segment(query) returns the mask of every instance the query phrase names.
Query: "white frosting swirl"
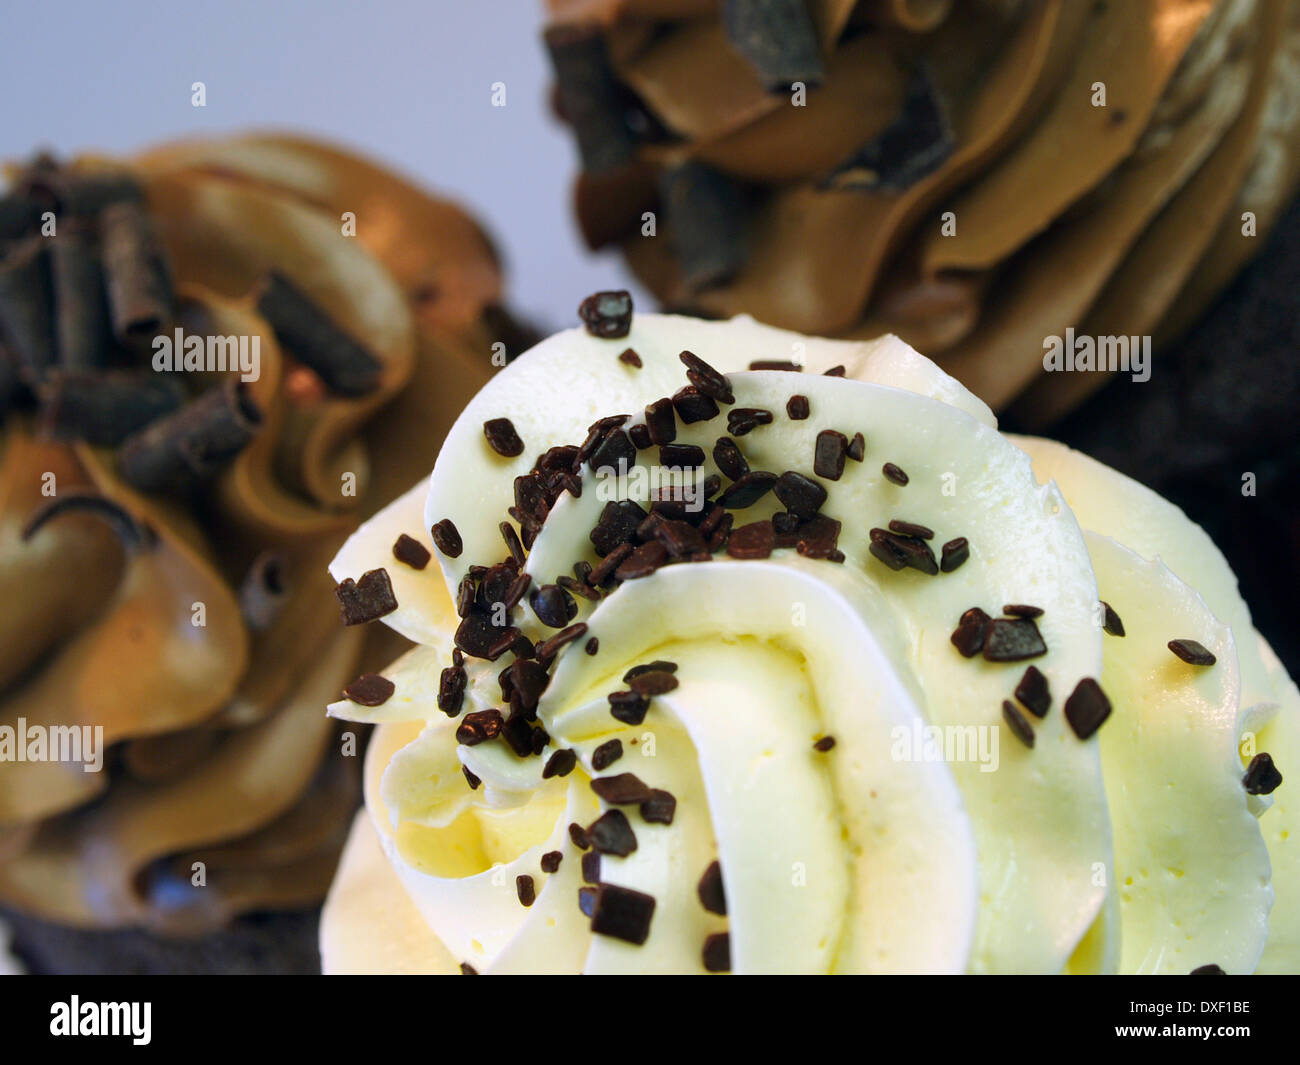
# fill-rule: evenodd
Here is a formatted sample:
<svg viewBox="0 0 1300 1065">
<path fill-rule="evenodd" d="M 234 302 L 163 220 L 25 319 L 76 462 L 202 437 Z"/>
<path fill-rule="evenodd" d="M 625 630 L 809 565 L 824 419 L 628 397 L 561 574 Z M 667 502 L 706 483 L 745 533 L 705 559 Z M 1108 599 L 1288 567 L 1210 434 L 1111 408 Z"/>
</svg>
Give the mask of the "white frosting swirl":
<svg viewBox="0 0 1300 1065">
<path fill-rule="evenodd" d="M 470 404 L 450 433 L 431 477 L 355 534 L 330 568 L 338 581 L 384 565 L 400 606 L 384 620 L 419 645 L 386 672 L 396 691 L 381 707 L 335 703 L 334 715 L 382 724 L 368 755 L 367 804 L 327 908 L 322 939 L 326 971 L 442 971 L 466 962 L 480 972 L 701 972 L 704 938 L 727 931 L 734 972 L 943 972 L 1184 971 L 1213 962 L 1232 972 L 1299 965 L 1294 806 L 1246 799 L 1238 737 L 1249 728 L 1283 771 L 1300 765 L 1300 702 L 1279 666 L 1270 673 L 1227 565 L 1197 527 L 1147 490 L 1061 447 L 1003 437 L 985 405 L 895 337 L 864 343 L 818 341 L 737 318 L 726 323 L 637 314 L 630 336 L 611 342 L 574 330 L 552 337 L 500 372 Z M 551 740 L 541 757 L 518 758 L 502 741 L 462 747 L 435 700 L 456 632 L 455 589 L 471 565 L 498 563 L 513 483 L 550 446 L 580 443 L 597 417 L 632 413 L 684 386 L 683 349 L 728 373 L 738 406 L 770 409 L 775 418 L 739 440 L 752 469 L 812 473 L 814 440 L 822 429 L 865 434 L 867 455 L 830 482 L 821 512 L 841 521 L 842 565 L 779 548 L 769 559 L 684 562 L 624 583 L 597 603 L 577 600 L 588 634 L 559 653 L 537 713 Z M 647 823 L 626 806 L 639 846 L 626 858 L 602 857 L 600 879 L 654 896 L 655 911 L 643 946 L 593 932 L 578 905 L 581 865 L 567 826 L 589 824 L 604 810 L 591 778 L 627 771 L 678 800 L 672 824 Z M 1035 604 L 1048 653 L 1034 660 L 1054 696 L 1030 750 L 1012 735 L 1001 714 L 1026 665 L 963 658 L 948 640 L 962 612 L 976 605 L 996 616 L 1005 603 Z M 535 587 L 598 560 L 588 536 L 609 496 L 584 466 L 581 496 L 560 495 L 527 557 Z M 937 544 L 964 535 L 971 559 L 952 573 L 893 572 L 869 554 L 868 530 L 897 518 L 931 527 Z M 643 725 L 614 720 L 607 699 L 629 667 L 654 659 L 676 662 L 678 687 L 653 698 Z M 1066 723 L 1061 705 L 1083 677 L 1099 678 L 1116 709 L 1097 737 L 1081 741 Z M 431 546 L 429 526 L 450 517 L 465 548 L 418 571 L 392 560 L 391 544 L 403 532 Z M 510 654 L 495 663 L 469 658 L 465 711 L 502 706 L 497 676 Z M 517 459 L 502 459 L 485 444 L 483 422 L 509 417 L 527 446 Z M 707 912 L 696 895 L 699 878 L 715 859 L 723 869 L 728 915 Z M 1163 647 L 1173 637 L 1195 638 L 1219 657 L 1211 669 L 1188 667 Z M 726 420 L 678 424 L 676 442 L 711 450 Z M 1103 636 L 1097 585 L 1129 626 L 1126 638 Z M 579 756 L 569 776 L 542 779 L 548 756 L 565 747 Z M 601 774 L 591 768 L 594 748 L 619 737 L 624 757 Z M 524 601 L 510 620 L 537 641 L 551 635 Z M 746 370 L 752 360 L 797 360 L 809 373 Z M 771 496 L 736 514 L 737 524 L 769 517 L 778 506 Z M 809 397 L 810 417 L 791 421 L 784 406 L 794 391 Z M 515 892 L 517 876 L 533 877 L 537 902 L 525 908 Z M 905 488 L 882 475 L 885 461 L 908 471 Z M 541 872 L 542 854 L 563 852 L 557 872 Z M 641 357 L 640 369 L 616 359 L 629 346 Z M 630 480 L 626 493 L 644 501 L 646 485 Z M 483 781 L 471 791 L 461 767 Z M 845 378 L 819 375 L 842 363 Z"/>
</svg>

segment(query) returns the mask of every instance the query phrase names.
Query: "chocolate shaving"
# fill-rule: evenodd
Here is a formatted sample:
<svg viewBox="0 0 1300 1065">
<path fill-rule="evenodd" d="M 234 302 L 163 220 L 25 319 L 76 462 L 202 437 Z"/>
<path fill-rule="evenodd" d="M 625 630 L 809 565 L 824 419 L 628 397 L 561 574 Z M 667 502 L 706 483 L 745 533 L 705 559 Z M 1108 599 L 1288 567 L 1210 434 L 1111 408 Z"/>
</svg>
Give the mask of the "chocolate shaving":
<svg viewBox="0 0 1300 1065">
<path fill-rule="evenodd" d="M 825 79 L 825 71 L 816 30 L 804 0 L 726 0 L 723 9 L 723 25 L 730 43 L 747 61 L 766 90 L 770 92 L 788 92 L 797 82 L 811 87 L 821 85 Z"/>
<path fill-rule="evenodd" d="M 836 739 L 832 736 L 823 736 L 816 740 L 813 745 L 813 749 L 820 753 L 826 753 L 833 749 L 836 745 Z"/>
<path fill-rule="evenodd" d="M 585 653 L 590 656 L 594 656 L 598 652 L 599 646 L 599 639 L 593 636 L 587 640 L 584 649 Z"/>
<path fill-rule="evenodd" d="M 803 368 L 800 364 L 789 360 L 751 360 L 746 368 L 751 371 L 801 372 Z"/>
<path fill-rule="evenodd" d="M 431 558 L 431 554 L 427 548 L 408 534 L 402 533 L 393 544 L 392 553 L 396 560 L 417 570 L 424 570 Z"/>
<path fill-rule="evenodd" d="M 879 528 L 872 528 L 869 533 L 871 554 L 891 568 L 897 570 L 910 567 L 931 576 L 939 574 L 939 566 L 929 545 L 923 538 L 905 535 Z"/>
<path fill-rule="evenodd" d="M 439 709 L 449 717 L 457 717 L 461 712 L 468 679 L 466 669 L 460 664 L 454 664 L 441 670 L 439 688 L 436 702 Z"/>
<path fill-rule="evenodd" d="M 1095 733 L 1109 716 L 1112 708 L 1110 702 L 1096 681 L 1091 678 L 1084 678 L 1078 682 L 1077 686 L 1065 702 L 1063 710 L 1067 721 L 1079 739 L 1085 740 Z"/>
<path fill-rule="evenodd" d="M 255 558 L 241 583 L 239 595 L 241 614 L 251 629 L 258 632 L 264 631 L 271 627 L 288 600 L 288 590 L 284 576 L 285 559 L 279 552 L 268 550 L 261 553 Z"/>
<path fill-rule="evenodd" d="M 232 377 L 219 387 L 211 389 L 178 409 L 130 435 L 121 445 L 117 454 L 119 469 L 124 479 L 133 486 L 145 492 L 179 491 L 215 475 L 245 447 L 262 425 L 262 415 L 245 383 Z"/>
<path fill-rule="evenodd" d="M 659 462 L 661 466 L 677 469 L 695 469 L 704 465 L 705 459 L 705 452 L 699 446 L 683 444 L 670 444 L 660 448 Z"/>
<path fill-rule="evenodd" d="M 661 446 L 671 443 L 676 439 L 676 419 L 673 400 L 665 397 L 655 401 L 645 407 L 645 424 L 652 443 Z"/>
<path fill-rule="evenodd" d="M 1003 614 L 1025 618 L 1037 618 L 1043 615 L 1044 610 L 1036 606 L 1024 604 L 1007 604 L 1002 607 Z"/>
<path fill-rule="evenodd" d="M 347 396 L 360 396 L 372 392 L 380 385 L 384 367 L 382 362 L 367 348 L 350 335 L 317 303 L 280 272 L 272 270 L 264 280 L 258 294 L 257 309 L 272 327 L 279 341 L 290 353 L 316 373 L 330 391 Z"/>
<path fill-rule="evenodd" d="M 172 289 L 165 258 L 149 217 L 141 203 L 127 200 L 111 204 L 99 214 L 102 257 L 110 315 L 114 332 L 121 343 L 130 347 L 145 347 L 172 315 Z"/>
<path fill-rule="evenodd" d="M 610 693 L 608 698 L 611 708 L 611 715 L 616 719 L 626 724 L 635 725 L 641 724 L 644 720 L 649 707 L 649 698 L 631 690 Z"/>
<path fill-rule="evenodd" d="M 738 480 L 750 472 L 749 464 L 735 442 L 730 437 L 722 436 L 717 439 L 712 451 L 714 461 L 722 473 L 731 480 Z"/>
<path fill-rule="evenodd" d="M 90 369 L 104 365 L 108 359 L 112 337 L 104 276 L 95 235 L 85 227 L 65 224 L 61 232 L 50 242 L 49 263 L 55 310 L 54 330 L 59 364 L 70 369 Z"/>
<path fill-rule="evenodd" d="M 1259 752 L 1252 759 L 1243 777 L 1243 785 L 1249 795 L 1269 795 L 1283 782 L 1283 777 L 1275 765 L 1271 755 L 1265 752 Z"/>
<path fill-rule="evenodd" d="M 342 694 L 348 699 L 365 707 L 374 707 L 382 705 L 394 694 L 395 686 L 392 681 L 378 674 L 372 673 L 364 673 L 345 688 Z"/>
<path fill-rule="evenodd" d="M 600 880 L 601 854 L 596 851 L 590 851 L 582 856 L 581 863 L 581 876 L 584 882 L 591 884 L 597 884 Z M 584 839 L 588 840 L 587 846 L 592 845 L 584 830 Z"/>
<path fill-rule="evenodd" d="M 646 511 L 632 500 L 612 500 L 606 503 L 596 524 L 590 532 L 589 537 L 598 555 L 603 557 L 607 556 L 617 547 L 629 542 L 646 516 Z M 599 584 L 602 578 L 598 576 L 602 567 L 596 566 L 591 579 L 593 584 Z"/>
<path fill-rule="evenodd" d="M 912 537 L 926 540 L 933 539 L 934 535 L 933 530 L 926 526 L 901 520 L 890 520 L 889 525 L 889 530 L 903 536 Z"/>
<path fill-rule="evenodd" d="M 636 945 L 643 945 L 648 938 L 656 904 L 654 897 L 632 889 L 602 883 L 596 888 L 594 897 L 591 901 L 591 929 L 594 933 L 611 937 Z"/>
<path fill-rule="evenodd" d="M 858 432 L 853 437 L 848 446 L 846 453 L 848 458 L 858 462 L 863 462 L 865 455 L 865 439 L 862 433 Z"/>
<path fill-rule="evenodd" d="M 623 581 L 639 579 L 649 576 L 668 560 L 668 550 L 657 540 L 637 546 L 619 565 L 615 571 L 615 578 Z"/>
<path fill-rule="evenodd" d="M 467 783 L 471 790 L 477 790 L 482 783 L 481 779 L 466 766 L 462 765 L 462 771 Z"/>
<path fill-rule="evenodd" d="M 24 241 L 9 250 L 0 263 L 0 332 L 16 356 L 21 378 L 30 385 L 40 381 L 55 360 L 55 344 L 52 315 L 53 305 L 46 246 L 42 238 L 36 237 Z"/>
<path fill-rule="evenodd" d="M 585 851 L 589 849 L 590 843 L 584 829 L 578 823 L 570 823 L 568 830 L 570 839 L 579 850 Z"/>
<path fill-rule="evenodd" d="M 376 620 L 394 611 L 398 606 L 386 568 L 365 571 L 359 579 L 346 578 L 334 590 L 340 604 L 343 622 L 347 627 Z"/>
<path fill-rule="evenodd" d="M 610 63 L 604 33 L 598 24 L 563 23 L 546 27 L 544 39 L 556 75 L 558 100 L 563 117 L 574 129 L 584 170 L 593 173 L 611 172 L 628 162 L 633 156 L 635 139 L 628 123 L 624 92 Z"/>
<path fill-rule="evenodd" d="M 935 171 L 946 162 L 954 150 L 955 140 L 947 112 L 929 67 L 921 62 L 909 83 L 900 114 L 879 134 L 871 139 L 842 163 L 825 179 L 824 184 L 830 188 L 896 191 L 906 190 Z"/>
<path fill-rule="evenodd" d="M 1216 963 L 1210 963 L 1191 970 L 1190 975 L 1227 975 L 1224 969 Z"/>
<path fill-rule="evenodd" d="M 801 523 L 797 531 L 795 545 L 798 553 L 806 557 L 816 559 L 826 559 L 837 563 L 844 562 L 844 554 L 837 549 L 837 543 L 842 523 L 835 519 L 819 514 Z"/>
<path fill-rule="evenodd" d="M 176 381 L 149 372 L 135 371 L 55 371 L 50 373 L 40 391 L 44 402 L 42 417 L 43 425 L 54 438 L 64 440 L 82 440 L 95 446 L 116 447 L 132 434 L 177 410 L 184 400 L 184 391 Z"/>
<path fill-rule="evenodd" d="M 679 682 L 671 670 L 651 670 L 633 673 L 626 681 L 633 691 L 643 696 L 650 697 L 666 693 L 675 689 L 679 686 Z"/>
<path fill-rule="evenodd" d="M 735 528 L 727 538 L 726 551 L 730 557 L 746 560 L 763 559 L 770 557 L 775 545 L 775 532 L 771 521 L 758 521 Z"/>
<path fill-rule="evenodd" d="M 682 280 L 688 291 L 699 292 L 726 282 L 733 277 L 744 263 L 747 255 L 746 220 L 753 206 L 754 196 L 750 188 L 734 178 L 698 160 L 688 160 L 662 169 L 658 175 L 659 197 Z"/>
</svg>

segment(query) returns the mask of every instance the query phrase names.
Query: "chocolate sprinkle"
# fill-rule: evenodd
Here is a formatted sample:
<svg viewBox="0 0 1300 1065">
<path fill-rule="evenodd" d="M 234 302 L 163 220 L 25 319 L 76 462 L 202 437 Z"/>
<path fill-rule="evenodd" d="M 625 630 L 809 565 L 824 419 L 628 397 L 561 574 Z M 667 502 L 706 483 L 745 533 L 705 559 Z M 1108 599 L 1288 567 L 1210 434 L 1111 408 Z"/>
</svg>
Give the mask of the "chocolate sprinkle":
<svg viewBox="0 0 1300 1065">
<path fill-rule="evenodd" d="M 611 715 L 616 719 L 626 724 L 635 725 L 641 724 L 644 720 L 649 707 L 649 698 L 630 690 L 611 693 L 608 698 L 611 708 Z"/>
<path fill-rule="evenodd" d="M 668 551 L 661 542 L 652 541 L 636 547 L 619 565 L 615 571 L 615 577 L 621 581 L 640 579 L 650 575 L 668 559 Z"/>
<path fill-rule="evenodd" d="M 689 292 L 697 292 L 730 279 L 745 262 L 747 251 L 748 217 L 756 200 L 751 188 L 726 173 L 697 159 L 689 159 L 660 169 L 657 176 L 659 199 L 682 281 Z"/>
<path fill-rule="evenodd" d="M 1210 963 L 1191 970 L 1190 975 L 1227 975 L 1225 971 L 1218 964 Z"/>
<path fill-rule="evenodd" d="M 589 918 L 593 915 L 595 909 L 596 889 L 592 887 L 584 887 L 579 888 L 578 892 L 579 908 L 583 915 Z"/>
<path fill-rule="evenodd" d="M 706 937 L 702 952 L 702 959 L 704 967 L 708 972 L 729 972 L 731 968 L 729 933 L 713 933 Z"/>
<path fill-rule="evenodd" d="M 773 487 L 774 493 L 788 511 L 804 519 L 813 518 L 827 499 L 827 491 L 821 484 L 804 475 L 789 469 L 777 478 Z"/>
<path fill-rule="evenodd" d="M 380 675 L 372 673 L 364 673 L 346 687 L 343 691 L 344 696 L 354 702 L 367 707 L 377 707 L 386 702 L 394 693 L 395 687 L 392 681 Z"/>
<path fill-rule="evenodd" d="M 608 290 L 598 292 L 584 299 L 578 309 L 579 318 L 584 322 L 588 334 L 603 339 L 615 339 L 627 336 L 630 330 L 633 313 L 633 299 L 627 290 Z"/>
<path fill-rule="evenodd" d="M 672 672 L 664 670 L 651 670 L 635 673 L 627 682 L 632 690 L 641 695 L 649 697 L 666 693 L 675 689 L 679 686 L 679 682 Z"/>
<path fill-rule="evenodd" d="M 463 550 L 463 543 L 460 535 L 454 523 L 448 518 L 444 518 L 432 526 L 431 531 L 432 540 L 439 551 L 451 558 L 456 558 L 460 556 Z"/>
<path fill-rule="evenodd" d="M 640 804 L 641 817 L 648 823 L 655 823 L 669 825 L 673 823 L 677 803 L 675 797 L 670 792 L 660 789 L 654 789 L 649 798 Z"/>
<path fill-rule="evenodd" d="M 591 930 L 596 933 L 625 941 L 637 945 L 643 945 L 648 938 L 656 903 L 654 897 L 644 893 L 615 885 L 602 883 L 597 886 L 591 914 Z"/>
<path fill-rule="evenodd" d="M 675 673 L 678 667 L 675 662 L 664 660 L 655 660 L 648 663 L 639 664 L 627 670 L 622 679 L 625 683 L 629 683 L 636 677 L 649 672 L 660 672 Z"/>
<path fill-rule="evenodd" d="M 792 420 L 805 420 L 809 417 L 810 405 L 808 397 L 801 394 L 795 394 L 790 397 L 786 405 L 787 416 Z"/>
<path fill-rule="evenodd" d="M 531 907 L 536 899 L 536 893 L 534 881 L 531 875 L 524 874 L 516 877 L 516 888 L 519 901 L 525 907 Z"/>
<path fill-rule="evenodd" d="M 1029 665 L 1014 691 L 1017 699 L 1031 712 L 1039 718 L 1043 718 L 1049 710 L 1051 703 L 1049 684 L 1044 674 L 1034 666 Z"/>
<path fill-rule="evenodd" d="M 751 471 L 738 478 L 719 495 L 717 502 L 726 509 L 743 509 L 751 506 L 774 488 L 778 479 L 775 474 L 765 471 Z"/>
<path fill-rule="evenodd" d="M 983 650 L 984 658 L 989 661 L 1000 662 L 1018 661 L 1039 656 L 1047 652 L 1047 647 L 1033 619 L 1029 618 L 1004 619 L 999 618 L 990 623 Z"/>
<path fill-rule="evenodd" d="M 727 916 L 727 907 L 721 868 L 719 862 L 715 860 L 706 869 L 697 886 L 697 894 L 703 907 L 708 912 L 723 916 Z"/>
<path fill-rule="evenodd" d="M 644 365 L 639 355 L 633 348 L 629 347 L 622 352 L 619 356 L 619 361 L 635 368 L 640 368 Z"/>
<path fill-rule="evenodd" d="M 880 528 L 872 528 L 870 532 L 870 553 L 892 569 L 899 570 L 905 567 L 911 567 L 930 576 L 938 575 L 939 567 L 932 550 L 926 541 L 917 537 L 906 536 Z"/>
<path fill-rule="evenodd" d="M 865 455 L 865 439 L 862 433 L 858 432 L 854 436 L 850 442 L 846 453 L 848 458 L 858 462 L 863 462 Z"/>
<path fill-rule="evenodd" d="M 763 371 L 802 372 L 803 368 L 800 364 L 789 360 L 751 360 L 746 367 L 751 371 Z"/>
<path fill-rule="evenodd" d="M 945 543 L 942 547 L 942 559 L 940 565 L 942 572 L 947 573 L 954 571 L 967 561 L 969 557 L 969 543 L 965 537 L 958 537 Z"/>
<path fill-rule="evenodd" d="M 601 856 L 599 852 L 589 851 L 581 858 L 581 876 L 584 882 L 591 884 L 597 884 L 600 880 Z"/>
<path fill-rule="evenodd" d="M 477 970 L 468 962 L 462 962 L 460 965 L 460 971 L 462 975 L 470 976 L 471 975 L 479 975 Z"/>
<path fill-rule="evenodd" d="M 474 746 L 495 738 L 501 733 L 504 723 L 500 710 L 494 708 L 467 714 L 456 729 L 456 738 L 459 743 L 466 746 Z"/>
<path fill-rule="evenodd" d="M 682 444 L 671 444 L 660 447 L 660 465 L 667 467 L 693 469 L 703 466 L 705 459 L 705 453 L 699 446 Z"/>
<path fill-rule="evenodd" d="M 1032 726 L 1016 706 L 1010 700 L 1004 700 L 1002 706 L 1002 717 L 1011 730 L 1028 748 L 1032 749 L 1035 744 L 1035 735 Z"/>
<path fill-rule="evenodd" d="M 820 738 L 814 742 L 813 749 L 820 753 L 826 753 L 833 749 L 836 745 L 835 737 L 827 735 Z"/>
<path fill-rule="evenodd" d="M 1005 604 L 1002 609 L 1004 614 L 1025 618 L 1037 618 L 1043 615 L 1044 609 L 1035 606 L 1023 604 Z"/>
<path fill-rule="evenodd" d="M 889 525 L 889 530 L 904 536 L 913 537 L 928 540 L 933 538 L 935 534 L 930 528 L 920 524 L 899 520 L 890 520 Z"/>
<path fill-rule="evenodd" d="M 672 396 L 671 402 L 678 417 L 686 424 L 710 420 L 718 415 L 719 409 L 714 399 L 702 393 L 694 386 L 687 385 Z M 736 412 L 732 410 L 728 415 L 729 421 Z"/>
<path fill-rule="evenodd" d="M 596 524 L 590 532 L 589 537 L 598 555 L 602 557 L 608 556 L 615 548 L 631 540 L 640 524 L 646 518 L 646 511 L 632 500 L 612 500 L 606 503 Z M 591 576 L 592 584 L 598 584 L 601 580 L 599 565 Z"/>
<path fill-rule="evenodd" d="M 1268 753 L 1260 752 L 1253 757 L 1243 777 L 1243 784 L 1248 794 L 1255 795 L 1269 795 L 1284 781 L 1282 775 L 1276 767 L 1272 758 Z"/>
<path fill-rule="evenodd" d="M 536 646 L 536 654 L 539 661 L 546 661 L 552 658 L 563 647 L 584 635 L 587 631 L 588 625 L 584 622 L 579 622 L 567 627 Z"/>
<path fill-rule="evenodd" d="M 1122 621 L 1119 616 L 1107 602 L 1099 601 L 1104 610 L 1103 631 L 1112 636 L 1122 637 L 1126 635 Z"/>
<path fill-rule="evenodd" d="M 950 638 L 952 643 L 964 657 L 970 658 L 980 652 L 984 645 L 992 619 L 981 608 L 973 607 L 962 613 L 958 626 Z"/>
<path fill-rule="evenodd" d="M 425 569 L 431 557 L 431 553 L 418 541 L 404 533 L 399 535 L 392 548 L 392 552 L 395 559 L 417 570 Z"/>
<path fill-rule="evenodd" d="M 613 805 L 637 805 L 649 799 L 653 793 L 652 789 L 633 773 L 622 773 L 616 775 L 592 779 L 590 785 L 593 791 L 604 801 Z"/>
<path fill-rule="evenodd" d="M 570 839 L 579 850 L 585 851 L 589 849 L 590 843 L 585 831 L 577 822 L 569 824 L 568 829 Z"/>
<path fill-rule="evenodd" d="M 827 429 L 821 431 L 816 438 L 814 453 L 814 472 L 817 476 L 834 481 L 839 480 L 843 472 L 848 451 L 848 441 L 844 434 L 835 430 Z"/>
<path fill-rule="evenodd" d="M 523 453 L 524 445 L 510 419 L 506 418 L 487 419 L 483 424 L 484 435 L 491 449 L 502 457 L 513 458 Z"/>
<path fill-rule="evenodd" d="M 771 521 L 757 521 L 734 529 L 727 538 L 726 551 L 730 557 L 747 560 L 762 559 L 770 557 L 775 545 L 775 532 Z"/>
<path fill-rule="evenodd" d="M 462 772 L 471 790 L 477 790 L 481 785 L 481 779 L 466 766 L 462 765 Z"/>
<path fill-rule="evenodd" d="M 627 120 L 626 94 L 611 66 L 604 30 L 595 23 L 564 22 L 547 26 L 543 37 L 556 75 L 557 100 L 564 119 L 573 129 L 578 143 L 583 170 L 592 174 L 602 174 L 617 170 L 632 158 L 636 140 Z"/>
<path fill-rule="evenodd" d="M 601 772 L 617 761 L 623 756 L 623 747 L 620 739 L 615 738 L 601 744 L 593 751 L 591 763 L 594 771 Z"/>
<path fill-rule="evenodd" d="M 608 811 L 587 827 L 586 831 L 593 848 L 601 854 L 608 854 L 624 857 L 637 850 L 637 840 L 627 819 L 621 810 L 615 809 Z"/>
<path fill-rule="evenodd" d="M 565 627 L 577 614 L 577 605 L 572 596 L 563 588 L 553 583 L 533 590 L 529 596 L 529 603 L 539 620 L 548 627 L 558 629 Z"/>
<path fill-rule="evenodd" d="M 727 418 L 728 430 L 731 435 L 737 437 L 746 435 L 758 426 L 772 423 L 773 416 L 771 411 L 759 408 L 734 408 L 728 412 Z"/>
<path fill-rule="evenodd" d="M 452 665 L 441 670 L 437 705 L 440 710 L 449 717 L 456 717 L 460 713 L 467 684 L 467 674 L 462 665 Z"/>
<path fill-rule="evenodd" d="M 335 588 L 336 597 L 340 603 L 343 622 L 347 627 L 376 620 L 394 611 L 398 606 L 387 571 L 383 567 L 363 573 L 358 581 L 348 577 Z"/>
<path fill-rule="evenodd" d="M 892 462 L 887 462 L 882 467 L 882 472 L 886 479 L 895 484 L 901 486 L 906 486 L 909 482 L 909 477 L 902 469 Z"/>
<path fill-rule="evenodd" d="M 842 364 L 838 364 L 824 371 L 823 376 L 841 378 L 846 377 L 846 367 Z"/>
<path fill-rule="evenodd" d="M 598 652 L 599 646 L 599 638 L 594 636 L 587 640 L 584 646 L 584 650 L 587 655 L 593 656 Z"/>
<path fill-rule="evenodd" d="M 647 405 L 644 412 L 646 426 L 649 432 L 651 442 L 660 446 L 673 442 L 676 437 L 676 418 L 673 399 L 662 398 Z"/>
<path fill-rule="evenodd" d="M 1095 733 L 1109 716 L 1112 708 L 1110 702 L 1096 681 L 1091 678 L 1083 678 L 1078 684 L 1072 693 L 1065 701 L 1064 711 L 1067 721 L 1079 739 L 1085 740 Z"/>
<path fill-rule="evenodd" d="M 1167 646 L 1176 657 L 1189 664 L 1199 666 L 1209 666 L 1214 664 L 1217 660 L 1214 654 L 1197 641 L 1190 639 L 1176 639 L 1168 642 Z"/>
<path fill-rule="evenodd" d="M 551 851 L 543 854 L 540 860 L 540 867 L 543 872 L 549 874 L 553 874 L 559 870 L 564 854 L 560 851 Z"/>
<path fill-rule="evenodd" d="M 554 752 L 545 764 L 542 774 L 543 779 L 550 779 L 554 777 L 565 777 L 576 767 L 577 759 L 575 752 L 569 749 L 559 749 Z"/>
<path fill-rule="evenodd" d="M 733 404 L 735 399 L 731 385 L 725 376 L 709 364 L 690 351 L 681 351 L 678 359 L 686 366 L 688 379 L 701 393 L 723 404 Z"/>
</svg>

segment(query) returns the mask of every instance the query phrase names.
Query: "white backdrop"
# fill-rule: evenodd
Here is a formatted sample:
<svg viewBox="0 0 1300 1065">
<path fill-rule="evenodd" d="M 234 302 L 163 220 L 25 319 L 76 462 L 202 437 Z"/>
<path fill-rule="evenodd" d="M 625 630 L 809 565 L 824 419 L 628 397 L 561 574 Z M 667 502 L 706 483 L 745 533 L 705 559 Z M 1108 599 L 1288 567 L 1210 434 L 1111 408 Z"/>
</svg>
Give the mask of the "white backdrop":
<svg viewBox="0 0 1300 1065">
<path fill-rule="evenodd" d="M 628 276 L 615 256 L 587 254 L 572 221 L 570 187 L 577 163 L 571 138 L 549 113 L 550 69 L 540 37 L 542 0 L 172 0 L 0 0 L 6 48 L 0 76 L 0 157 L 12 159 L 44 146 L 66 155 L 85 148 L 124 153 L 170 137 L 253 128 L 281 128 L 313 132 L 360 148 L 470 207 L 488 225 L 506 256 L 512 305 L 546 329 L 575 324 L 577 302 L 595 289 L 628 286 Z M 206 83 L 207 107 L 191 106 L 191 84 Z M 506 83 L 506 107 L 492 107 L 492 83 Z"/>
</svg>

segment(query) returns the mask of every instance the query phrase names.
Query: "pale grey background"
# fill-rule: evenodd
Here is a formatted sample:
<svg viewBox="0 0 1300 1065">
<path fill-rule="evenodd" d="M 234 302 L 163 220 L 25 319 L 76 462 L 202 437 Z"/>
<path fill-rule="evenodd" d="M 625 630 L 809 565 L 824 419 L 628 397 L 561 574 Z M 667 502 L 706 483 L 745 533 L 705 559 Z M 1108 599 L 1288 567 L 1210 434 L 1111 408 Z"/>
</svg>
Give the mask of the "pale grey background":
<svg viewBox="0 0 1300 1065">
<path fill-rule="evenodd" d="M 511 304 L 546 329 L 575 324 L 575 306 L 590 291 L 630 284 L 616 256 L 588 254 L 572 220 L 570 187 L 578 163 L 571 138 L 549 113 L 550 68 L 540 39 L 542 0 L 229 0 L 201 3 L 196 0 L 0 0 L 6 49 L 0 68 L 0 157 L 12 160 L 39 146 L 67 154 L 87 149 L 126 153 L 171 137 L 254 128 L 280 128 L 315 133 L 360 148 L 468 206 L 489 226 L 506 257 Z M 197 80 L 207 84 L 207 107 L 192 108 L 190 85 Z M 491 107 L 491 85 L 500 80 L 508 88 L 505 108 Z"/>
</svg>

